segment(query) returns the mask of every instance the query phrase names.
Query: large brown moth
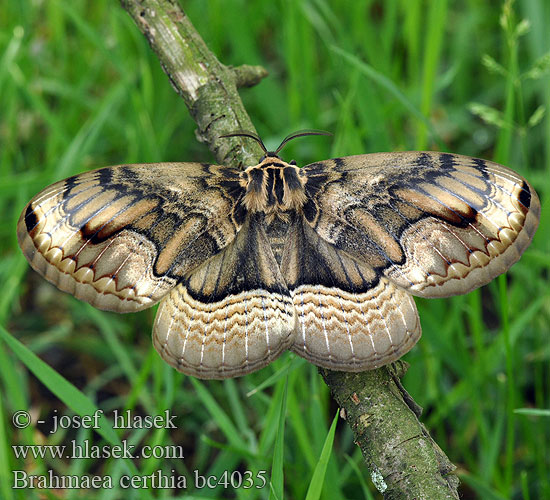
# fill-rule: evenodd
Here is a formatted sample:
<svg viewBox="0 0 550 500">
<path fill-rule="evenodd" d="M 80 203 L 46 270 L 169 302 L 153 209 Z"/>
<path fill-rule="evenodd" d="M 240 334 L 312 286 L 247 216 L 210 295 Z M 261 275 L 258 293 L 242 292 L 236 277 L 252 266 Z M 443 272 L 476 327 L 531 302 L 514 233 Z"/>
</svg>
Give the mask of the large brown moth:
<svg viewBox="0 0 550 500">
<path fill-rule="evenodd" d="M 388 364 L 412 349 L 422 332 L 413 296 L 442 297 L 466 293 L 489 282 L 516 262 L 530 243 L 538 225 L 540 209 L 539 197 L 525 179 L 506 167 L 485 160 L 439 152 L 402 152 L 369 154 L 323 160 L 301 168 L 278 157 L 279 151 L 289 139 L 319 131 L 304 131 L 289 135 L 275 152 L 269 152 L 256 134 L 241 131 L 227 135 L 255 138 L 266 153 L 259 163 L 244 170 L 201 163 L 167 163 L 122 165 L 90 171 L 58 182 L 38 193 L 24 209 L 16 228 L 20 247 L 33 268 L 60 289 L 101 309 L 120 312 L 139 311 L 160 302 L 153 329 L 153 344 L 162 357 L 177 370 L 201 378 L 219 379 L 243 375 L 261 368 L 289 349 L 319 366 L 342 371 L 362 371 Z"/>
</svg>

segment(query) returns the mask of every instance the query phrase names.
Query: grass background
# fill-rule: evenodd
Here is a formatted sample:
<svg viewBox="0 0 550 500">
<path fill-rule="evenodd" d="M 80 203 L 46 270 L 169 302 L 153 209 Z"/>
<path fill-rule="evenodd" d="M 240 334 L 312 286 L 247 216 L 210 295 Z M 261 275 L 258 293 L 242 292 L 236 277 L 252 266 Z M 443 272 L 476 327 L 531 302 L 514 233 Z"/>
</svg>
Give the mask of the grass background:
<svg viewBox="0 0 550 500">
<path fill-rule="evenodd" d="M 329 429 L 337 410 L 314 367 L 288 353 L 260 372 L 235 380 L 205 383 L 179 374 L 162 362 L 150 344 L 153 311 L 122 316 L 100 312 L 62 293 L 32 272 L 16 245 L 15 228 L 20 212 L 30 197 L 51 182 L 88 169 L 118 163 L 166 161 L 212 161 L 210 153 L 193 138 L 195 126 L 139 31 L 116 1 L 17 0 L 4 3 L 0 39 L 0 313 L 0 499 L 77 498 L 283 498 L 318 498 L 379 498 L 347 426 L 339 420 L 333 442 Z M 243 0 L 188 0 L 183 7 L 209 46 L 225 64 L 262 64 L 271 76 L 256 87 L 240 92 L 251 117 L 267 146 L 275 146 L 287 133 L 305 127 L 334 131 L 334 138 L 305 138 L 289 144 L 283 157 L 304 164 L 333 156 L 407 149 L 439 149 L 501 161 L 528 178 L 542 199 L 542 222 L 531 247 L 506 276 L 467 296 L 441 300 L 417 300 L 424 333 L 417 347 L 405 357 L 411 366 L 403 384 L 425 410 L 422 421 L 458 468 L 464 499 L 550 499 L 550 419 L 547 410 L 550 406 L 550 291 L 548 273 L 550 262 L 550 119 L 549 38 L 550 6 L 545 0 L 487 1 L 374 1 L 278 0 L 260 3 Z M 43 491 L 11 489 L 13 469 L 39 475 L 51 467 L 59 474 L 146 475 L 159 470 L 188 477 L 186 491 L 132 489 Z M 72 429 L 51 434 L 47 422 L 16 431 L 11 422 L 12 412 L 23 409 L 48 422 L 56 414 L 92 413 L 97 406 L 107 412 L 129 409 L 140 415 L 162 414 L 167 408 L 177 415 L 178 430 L 115 432 L 105 423 L 100 435 Z M 106 460 L 15 459 L 12 444 L 69 444 L 71 439 L 111 445 L 124 438 L 137 445 L 182 444 L 185 459 Z M 191 478 L 194 469 L 207 476 L 225 471 L 266 470 L 273 489 L 193 489 Z M 323 450 L 328 461 L 326 472 L 315 468 Z"/>
</svg>

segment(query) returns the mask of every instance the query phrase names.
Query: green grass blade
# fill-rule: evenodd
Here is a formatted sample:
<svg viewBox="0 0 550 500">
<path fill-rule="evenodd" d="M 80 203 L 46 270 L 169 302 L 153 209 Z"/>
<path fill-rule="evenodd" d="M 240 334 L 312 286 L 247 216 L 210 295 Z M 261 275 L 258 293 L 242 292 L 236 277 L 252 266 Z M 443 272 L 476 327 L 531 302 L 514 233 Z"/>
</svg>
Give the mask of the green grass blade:
<svg viewBox="0 0 550 500">
<path fill-rule="evenodd" d="M 332 422 L 331 426 L 327 435 L 317 464 L 314 470 L 310 483 L 306 497 L 306 500 L 320 500 L 322 489 L 328 464 L 331 455 L 337 422 L 339 417 L 339 412 L 337 412 Z"/>
<path fill-rule="evenodd" d="M 421 110 L 422 116 L 430 116 L 431 112 L 436 79 L 438 75 L 437 70 L 443 44 L 443 35 L 446 24 L 447 0 L 433 0 L 429 4 L 427 16 L 427 30 L 424 50 L 423 73 L 423 83 L 421 93 Z M 427 145 L 426 131 L 429 130 L 433 135 L 432 130 L 424 126 L 419 126 L 416 148 L 423 151 Z"/>
<path fill-rule="evenodd" d="M 85 395 L 74 386 L 28 349 L 1 326 L 0 327 L 0 336 L 16 355 L 39 380 L 69 408 L 81 416 L 92 415 L 98 410 L 97 406 Z M 100 426 L 97 431 L 100 435 L 110 443 L 116 445 L 121 445 L 121 441 L 112 427 L 112 422 L 110 422 L 104 414 L 99 418 Z M 137 473 L 135 467 L 131 461 L 125 459 L 131 472 Z"/>
<path fill-rule="evenodd" d="M 13 491 L 10 486 L 12 482 L 12 472 L 10 468 L 10 453 L 11 449 L 7 438 L 6 427 L 6 422 L 4 418 L 5 411 L 3 407 L 2 397 L 0 400 L 0 496 L 2 499 L 9 500 L 13 499 Z"/>
<path fill-rule="evenodd" d="M 232 446 L 236 449 L 243 449 L 243 444 L 242 439 L 237 429 L 227 414 L 215 400 L 210 391 L 208 391 L 204 384 L 194 377 L 189 377 L 196 391 L 199 398 L 211 415 Z"/>
<path fill-rule="evenodd" d="M 443 148 L 444 146 L 443 142 L 439 137 L 428 118 L 423 114 L 399 88 L 391 79 L 377 71 L 371 66 L 358 58 L 354 55 L 336 46 L 332 46 L 331 50 L 342 56 L 347 60 L 355 67 L 359 69 L 363 74 L 388 92 L 400 102 L 408 112 L 417 118 L 421 122 L 422 122 L 429 131 L 432 138 Z"/>
<path fill-rule="evenodd" d="M 349 456 L 345 454 L 345 457 L 349 465 L 352 469 L 356 475 L 360 484 L 363 495 L 366 500 L 374 500 L 374 496 L 369 489 L 367 484 L 363 477 L 363 474 L 360 469 L 356 462 Z M 361 462 L 362 464 L 362 457 Z"/>
<path fill-rule="evenodd" d="M 263 429 L 259 441 L 259 445 L 260 454 L 267 454 L 273 443 L 277 434 L 277 428 L 278 430 L 280 409 L 286 385 L 280 382 L 275 385 L 274 392 L 269 402 L 270 403 L 265 413 Z"/>
<path fill-rule="evenodd" d="M 507 500 L 508 498 L 496 491 L 488 485 L 486 480 L 471 474 L 461 474 L 459 477 L 461 481 L 470 486 L 478 495 L 476 497 L 485 500 Z"/>
<path fill-rule="evenodd" d="M 106 121 L 116 114 L 116 109 L 127 91 L 128 82 L 123 79 L 111 89 L 98 107 L 96 113 L 82 126 L 78 132 L 70 142 L 56 169 L 56 176 L 61 178 L 69 175 L 75 164 L 78 164 L 94 143 Z"/>
<path fill-rule="evenodd" d="M 526 408 L 519 408 L 514 410 L 514 413 L 520 415 L 524 415 L 538 417 L 550 417 L 550 409 L 546 409 Z"/>
<path fill-rule="evenodd" d="M 283 467 L 284 449 L 284 437 L 287 401 L 288 377 L 284 381 L 284 388 L 281 400 L 278 425 L 278 431 L 275 440 L 271 474 L 271 485 L 269 499 L 272 500 L 283 500 L 284 496 L 284 471 Z"/>
</svg>

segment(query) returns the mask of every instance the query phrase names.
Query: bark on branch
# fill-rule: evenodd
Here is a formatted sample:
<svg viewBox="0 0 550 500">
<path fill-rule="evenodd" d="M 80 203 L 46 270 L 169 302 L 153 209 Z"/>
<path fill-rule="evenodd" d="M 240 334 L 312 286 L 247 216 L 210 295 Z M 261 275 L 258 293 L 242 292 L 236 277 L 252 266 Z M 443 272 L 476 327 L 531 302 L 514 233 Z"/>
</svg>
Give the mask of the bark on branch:
<svg viewBox="0 0 550 500">
<path fill-rule="evenodd" d="M 227 67 L 220 63 L 196 31 L 176 0 L 121 0 L 122 6 L 126 9 L 146 38 L 159 59 L 161 65 L 177 93 L 182 97 L 198 127 L 197 134 L 198 140 L 207 144 L 219 163 L 238 166 L 255 164 L 262 155 L 261 149 L 255 143 L 238 138 L 217 140 L 220 135 L 237 130 L 255 130 L 245 110 L 237 90 L 238 86 L 252 86 L 268 74 L 266 70 L 257 66 Z"/>
<path fill-rule="evenodd" d="M 458 479 L 451 473 L 455 468 L 419 421 L 421 409 L 402 387 L 399 378 L 404 372 L 405 363 L 399 363 L 364 373 L 347 373 L 324 370 L 320 371 L 355 435 L 356 443 L 360 446 L 374 483 L 387 499 L 458 499 Z M 176 0 L 121 0 L 122 6 L 127 10 L 149 42 L 174 88 L 184 100 L 198 127 L 197 138 L 206 143 L 221 164 L 236 166 L 255 164 L 262 153 L 255 143 L 237 138 L 218 140 L 219 135 L 240 129 L 255 130 L 238 95 L 238 87 L 253 86 L 268 74 L 262 67 L 244 65 L 236 68 L 226 67 L 217 60 L 196 31 Z"/>
<path fill-rule="evenodd" d="M 418 419 L 422 411 L 403 387 L 399 379 L 406 371 L 406 364 L 403 360 L 379 369 L 361 373 L 348 373 L 320 369 L 321 374 L 342 410 L 341 414 L 349 424 L 354 434 L 356 444 L 360 447 L 374 483 L 378 490 L 383 493 L 385 499 L 424 499 L 428 500 L 451 499 L 459 499 L 457 491 L 459 480 L 452 472 L 455 468 Z"/>
</svg>

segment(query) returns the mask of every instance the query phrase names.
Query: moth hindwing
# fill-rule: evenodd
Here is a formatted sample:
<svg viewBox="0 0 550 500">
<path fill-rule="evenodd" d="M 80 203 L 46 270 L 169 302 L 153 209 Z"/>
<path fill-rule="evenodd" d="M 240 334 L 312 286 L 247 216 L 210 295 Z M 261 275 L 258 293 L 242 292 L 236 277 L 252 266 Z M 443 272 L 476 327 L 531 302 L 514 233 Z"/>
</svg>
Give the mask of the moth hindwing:
<svg viewBox="0 0 550 500">
<path fill-rule="evenodd" d="M 301 168 L 267 152 L 261 162 L 242 171 L 222 166 L 193 163 L 170 163 L 123 165 L 87 172 L 56 183 L 37 194 L 24 209 L 17 226 L 19 245 L 32 267 L 60 289 L 105 310 L 124 312 L 138 311 L 160 302 L 152 339 L 161 356 L 176 369 L 200 378 L 223 378 L 242 375 L 263 367 L 288 348 L 319 366 L 346 371 L 370 370 L 395 360 L 412 348 L 422 332 L 412 295 L 434 298 L 466 293 L 492 280 L 516 262 L 533 238 L 540 216 L 539 198 L 527 181 L 510 169 L 488 161 L 452 154 L 428 152 L 381 153 L 338 158 L 314 163 Z"/>
</svg>

